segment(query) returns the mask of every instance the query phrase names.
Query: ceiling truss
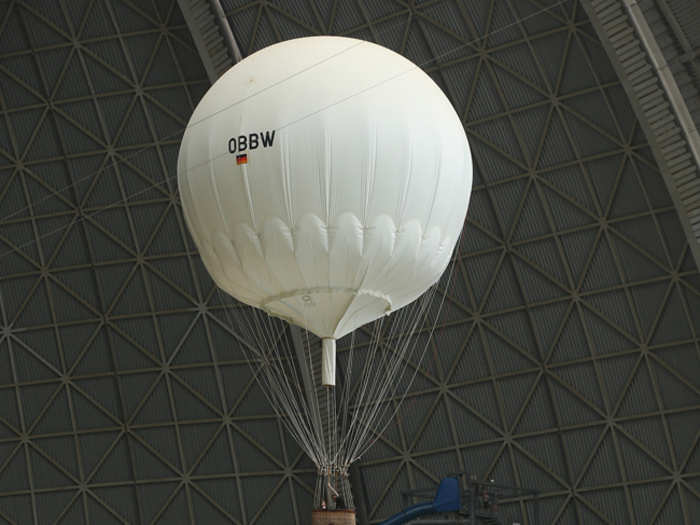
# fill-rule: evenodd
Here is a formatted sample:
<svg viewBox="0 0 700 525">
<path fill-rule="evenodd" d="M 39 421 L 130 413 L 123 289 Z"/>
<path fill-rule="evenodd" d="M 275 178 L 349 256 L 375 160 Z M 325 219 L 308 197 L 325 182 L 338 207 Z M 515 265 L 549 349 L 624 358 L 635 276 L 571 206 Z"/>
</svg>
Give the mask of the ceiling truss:
<svg viewBox="0 0 700 525">
<path fill-rule="evenodd" d="M 243 56 L 279 40 L 310 34 L 340 34 L 379 42 L 421 64 L 446 92 L 461 115 L 473 148 L 476 170 L 472 201 L 453 279 L 428 354 L 407 399 L 390 428 L 360 464 L 361 501 L 372 523 L 399 509 L 401 490 L 430 484 L 456 469 L 543 491 L 542 514 L 545 523 L 688 523 L 699 511 L 698 456 L 700 397 L 700 278 L 657 165 L 621 85 L 579 2 L 506 1 L 221 1 Z M 175 165 L 180 133 L 209 82 L 177 3 L 87 0 L 79 10 L 73 2 L 24 1 L 1 4 L 0 22 L 0 523 L 278 523 L 282 515 L 304 524 L 310 505 L 314 468 L 283 431 L 243 359 L 221 303 L 186 232 L 177 200 Z M 507 516 L 528 522 L 528 503 L 517 500 L 502 507 Z"/>
</svg>

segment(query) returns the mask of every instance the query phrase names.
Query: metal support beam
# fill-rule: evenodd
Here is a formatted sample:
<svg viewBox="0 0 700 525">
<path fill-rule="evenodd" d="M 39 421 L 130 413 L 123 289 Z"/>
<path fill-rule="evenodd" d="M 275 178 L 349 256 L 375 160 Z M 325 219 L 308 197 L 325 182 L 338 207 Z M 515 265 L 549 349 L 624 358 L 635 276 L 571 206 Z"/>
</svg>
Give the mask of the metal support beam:
<svg viewBox="0 0 700 525">
<path fill-rule="evenodd" d="M 209 2 L 215 15 L 230 56 L 233 58 L 234 65 L 243 59 L 242 54 L 233 33 L 229 23 L 226 17 L 222 6 L 219 0 L 209 0 Z"/>
<path fill-rule="evenodd" d="M 369 523 L 368 514 L 368 500 L 366 492 L 366 485 L 362 479 L 362 474 L 358 464 L 354 462 L 349 469 L 349 474 L 351 489 L 353 493 L 357 523 L 362 524 Z"/>
<path fill-rule="evenodd" d="M 588 15 L 620 78 L 656 158 L 693 254 L 696 264 L 700 269 L 700 135 L 673 73 L 655 37 L 637 0 L 582 0 L 582 4 Z"/>
<path fill-rule="evenodd" d="M 237 62 L 241 60 L 242 56 L 231 30 L 219 0 L 177 0 L 189 29 L 210 81 L 215 82 L 220 76 Z"/>
<path fill-rule="evenodd" d="M 693 155 L 696 165 L 700 165 L 700 135 L 692 118 L 685 100 L 681 93 L 673 73 L 663 54 L 655 37 L 640 7 L 636 0 L 623 0 L 633 24 L 648 53 L 650 59 L 657 73 L 687 140 L 688 146 Z"/>
</svg>

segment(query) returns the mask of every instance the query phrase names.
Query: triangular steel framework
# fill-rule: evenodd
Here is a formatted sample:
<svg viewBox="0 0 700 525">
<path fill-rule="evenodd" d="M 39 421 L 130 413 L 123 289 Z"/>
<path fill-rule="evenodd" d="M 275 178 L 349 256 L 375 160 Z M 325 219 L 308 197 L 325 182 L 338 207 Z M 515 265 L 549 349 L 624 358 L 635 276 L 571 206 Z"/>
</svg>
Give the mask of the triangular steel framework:
<svg viewBox="0 0 700 525">
<path fill-rule="evenodd" d="M 373 524 L 399 509 L 401 490 L 432 483 L 456 469 L 541 491 L 544 523 L 689 523 L 699 514 L 700 278 L 645 137 L 586 15 L 577 1 L 503 0 L 292 0 L 285 2 L 222 0 L 228 20 L 244 55 L 280 40 L 311 34 L 340 34 L 379 42 L 421 64 L 447 93 L 464 121 L 477 167 L 473 197 L 453 281 L 427 356 L 409 395 L 390 428 L 360 464 L 361 502 Z M 0 523 L 307 523 L 314 469 L 282 429 L 245 363 L 220 301 L 187 234 L 177 198 L 175 163 L 181 131 L 209 82 L 175 1 L 17 0 L 0 3 Z M 502 505 L 505 516 L 529 524 L 527 501 Z"/>
</svg>

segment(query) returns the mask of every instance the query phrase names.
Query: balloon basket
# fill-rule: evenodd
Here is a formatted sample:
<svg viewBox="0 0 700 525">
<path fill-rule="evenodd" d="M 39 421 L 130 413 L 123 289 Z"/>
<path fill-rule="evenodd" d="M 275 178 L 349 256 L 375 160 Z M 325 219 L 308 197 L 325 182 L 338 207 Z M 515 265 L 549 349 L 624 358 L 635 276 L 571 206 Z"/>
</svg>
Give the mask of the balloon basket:
<svg viewBox="0 0 700 525">
<path fill-rule="evenodd" d="M 336 510 L 312 510 L 312 518 L 311 525 L 356 525 L 355 511 L 351 509 L 340 509 Z"/>
</svg>

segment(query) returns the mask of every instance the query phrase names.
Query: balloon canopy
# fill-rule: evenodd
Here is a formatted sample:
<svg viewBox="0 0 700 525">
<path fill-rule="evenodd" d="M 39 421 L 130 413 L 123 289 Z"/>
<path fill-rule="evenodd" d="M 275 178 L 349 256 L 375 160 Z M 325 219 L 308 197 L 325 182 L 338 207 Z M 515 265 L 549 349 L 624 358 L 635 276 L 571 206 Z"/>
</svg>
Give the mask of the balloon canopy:
<svg viewBox="0 0 700 525">
<path fill-rule="evenodd" d="M 178 163 L 179 184 L 185 219 L 207 269 L 219 287 L 252 308 L 237 308 L 232 318 L 233 332 L 266 395 L 288 429 L 319 469 L 314 507 L 323 508 L 340 497 L 352 508 L 348 469 L 381 434 L 407 385 L 403 374 L 418 370 L 431 330 L 427 318 L 438 319 L 431 302 L 438 281 L 448 265 L 465 219 L 471 189 L 472 169 L 468 143 L 460 120 L 440 88 L 418 67 L 396 53 L 371 43 L 340 37 L 312 37 L 283 42 L 253 54 L 224 74 L 209 90 L 195 110 L 183 138 Z M 336 386 L 336 339 L 352 332 L 349 343 L 341 343 L 337 357 L 339 382 Z M 355 338 L 355 329 L 376 320 L 372 327 Z M 307 329 L 306 337 L 283 321 Z"/>
<path fill-rule="evenodd" d="M 323 338 L 338 338 L 416 299 L 441 276 L 447 266 L 464 221 L 470 194 L 472 173 L 471 158 L 463 126 L 447 98 L 427 74 L 400 55 L 372 43 L 347 38 L 323 36 L 290 40 L 264 49 L 248 57 L 224 74 L 201 99 L 184 134 L 178 164 L 179 183 L 185 216 L 204 263 L 217 285 L 235 298 L 306 329 Z"/>
</svg>

